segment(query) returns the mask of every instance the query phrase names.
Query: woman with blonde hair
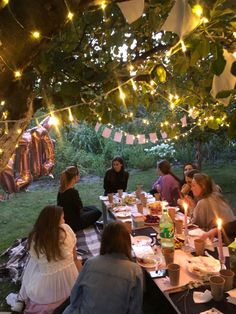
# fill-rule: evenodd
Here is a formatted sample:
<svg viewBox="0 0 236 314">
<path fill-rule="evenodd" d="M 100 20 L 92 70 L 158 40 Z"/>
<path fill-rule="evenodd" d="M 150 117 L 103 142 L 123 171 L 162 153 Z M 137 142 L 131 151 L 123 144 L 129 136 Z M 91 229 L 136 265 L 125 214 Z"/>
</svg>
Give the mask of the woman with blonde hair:
<svg viewBox="0 0 236 314">
<path fill-rule="evenodd" d="M 207 231 L 214 227 L 216 223 L 216 219 L 221 218 L 225 223 L 235 220 L 234 215 L 232 210 L 227 202 L 217 188 L 215 184 L 212 180 L 207 174 L 201 173 L 194 174 L 191 186 L 193 194 L 197 202 L 196 206 L 193 208 L 192 215 L 192 222 L 197 225 L 201 228 Z"/>
<path fill-rule="evenodd" d="M 24 302 L 26 306 L 24 312 L 26 314 L 51 314 L 61 304 L 67 299 L 78 276 L 78 272 L 82 267 L 81 263 L 77 258 L 75 247 L 76 243 L 76 237 L 71 229 L 64 221 L 64 215 L 62 207 L 51 205 L 47 205 L 40 213 L 28 238 L 28 245 L 30 258 L 23 275 L 22 284 L 18 297 L 18 301 L 15 308 L 11 309 L 20 313 L 20 300 Z"/>
<path fill-rule="evenodd" d="M 100 255 L 87 260 L 72 290 L 70 298 L 70 304 L 63 313 L 66 314 L 77 314 L 82 313 L 87 314 L 91 313 L 102 314 L 118 313 L 135 314 L 141 314 L 142 306 L 143 284 L 143 275 L 140 266 L 131 261 L 131 241 L 130 236 L 123 222 L 112 222 L 107 225 L 103 231 L 100 251 Z"/>
<path fill-rule="evenodd" d="M 84 207 L 78 191 L 74 188 L 75 184 L 79 181 L 80 177 L 79 170 L 76 166 L 71 166 L 66 168 L 66 170 L 61 173 L 60 180 L 60 186 L 59 191 L 57 197 L 57 204 L 63 208 L 64 212 L 65 222 L 71 227 L 74 232 L 86 228 L 91 225 L 95 223 L 101 216 L 101 212 L 94 206 L 86 206 Z"/>
</svg>

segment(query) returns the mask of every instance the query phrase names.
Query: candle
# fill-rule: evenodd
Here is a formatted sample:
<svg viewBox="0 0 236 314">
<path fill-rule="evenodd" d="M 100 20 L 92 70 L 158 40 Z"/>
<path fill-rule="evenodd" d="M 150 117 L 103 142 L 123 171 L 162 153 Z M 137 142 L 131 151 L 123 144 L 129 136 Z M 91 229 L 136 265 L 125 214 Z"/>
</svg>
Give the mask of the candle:
<svg viewBox="0 0 236 314">
<path fill-rule="evenodd" d="M 185 235 L 187 235 L 187 218 L 188 208 L 188 204 L 185 202 L 183 202 L 184 214 L 184 223 Z"/>
<path fill-rule="evenodd" d="M 219 259 L 222 265 L 224 262 L 223 248 L 222 241 L 222 235 L 221 231 L 222 227 L 222 219 L 218 218 L 217 221 L 218 238 L 218 245 Z"/>
</svg>

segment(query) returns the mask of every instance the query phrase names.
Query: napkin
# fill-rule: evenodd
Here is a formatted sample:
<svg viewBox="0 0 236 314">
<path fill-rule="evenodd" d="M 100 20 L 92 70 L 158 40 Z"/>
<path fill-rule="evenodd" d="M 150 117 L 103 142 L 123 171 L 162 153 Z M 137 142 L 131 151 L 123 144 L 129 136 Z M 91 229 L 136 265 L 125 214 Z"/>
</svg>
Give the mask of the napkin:
<svg viewBox="0 0 236 314">
<path fill-rule="evenodd" d="M 195 303 L 204 303 L 208 302 L 212 299 L 212 295 L 210 291 L 207 289 L 206 288 L 205 292 L 194 291 L 193 294 L 193 299 Z"/>
<path fill-rule="evenodd" d="M 200 314 L 223 314 L 223 313 L 219 311 L 219 310 L 215 308 L 212 308 L 203 312 L 198 313 Z"/>
<path fill-rule="evenodd" d="M 190 230 L 189 229 L 188 234 L 191 236 L 195 236 L 200 237 L 206 232 L 199 228 L 196 229 Z"/>
</svg>

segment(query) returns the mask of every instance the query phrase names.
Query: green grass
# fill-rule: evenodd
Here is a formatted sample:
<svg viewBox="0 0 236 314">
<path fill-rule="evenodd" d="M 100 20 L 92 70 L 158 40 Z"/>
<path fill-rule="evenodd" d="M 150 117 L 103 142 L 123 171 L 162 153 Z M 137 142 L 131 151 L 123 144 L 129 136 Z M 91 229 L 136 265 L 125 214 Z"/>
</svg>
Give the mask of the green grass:
<svg viewBox="0 0 236 314">
<path fill-rule="evenodd" d="M 57 188 L 56 182 L 53 182 L 46 178 L 37 182 L 32 186 L 30 186 L 28 192 L 22 192 L 14 195 L 10 200 L 6 201 L 0 202 L 0 213 L 1 217 L 0 222 L 0 252 L 1 252 L 11 245 L 15 239 L 27 236 L 38 214 L 43 207 L 48 204 L 56 204 Z M 222 189 L 225 196 L 236 213 L 236 165 L 223 165 L 218 167 L 212 166 L 204 168 L 203 171 L 209 174 Z M 103 182 L 102 178 L 89 179 L 83 180 L 77 184 L 80 194 L 84 204 L 91 205 L 96 205 L 101 209 L 101 204 L 98 198 L 98 196 L 103 194 Z M 153 182 L 155 181 L 157 175 L 155 169 L 150 169 L 145 171 L 134 170 L 130 171 L 130 177 L 128 187 L 128 191 L 134 191 L 137 184 L 142 184 L 145 191 L 149 191 Z M 11 283 L 1 283 L 0 288 L 0 311 L 9 310 L 9 308 L 5 303 L 5 298 L 9 293 L 17 290 L 17 286 Z M 182 168 L 174 168 L 174 172 L 182 178 Z"/>
</svg>

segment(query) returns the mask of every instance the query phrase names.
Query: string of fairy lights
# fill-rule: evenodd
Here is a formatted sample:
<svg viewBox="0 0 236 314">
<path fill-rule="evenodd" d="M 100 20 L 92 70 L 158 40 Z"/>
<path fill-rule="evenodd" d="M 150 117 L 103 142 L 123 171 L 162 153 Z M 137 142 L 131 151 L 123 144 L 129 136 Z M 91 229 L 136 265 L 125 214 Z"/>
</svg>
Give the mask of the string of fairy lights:
<svg viewBox="0 0 236 314">
<path fill-rule="evenodd" d="M 144 82 L 150 87 L 150 94 L 154 96 L 158 95 L 166 102 L 168 103 L 170 110 L 179 110 L 186 114 L 196 121 L 192 121 L 193 126 L 187 131 L 174 137 L 174 139 L 179 139 L 180 137 L 184 137 L 191 133 L 195 127 L 200 126 L 204 122 L 215 119 L 212 115 L 202 118 L 198 116 L 198 109 L 194 107 L 187 110 L 180 105 L 180 97 L 176 94 L 169 93 L 168 98 L 157 90 L 155 81 L 151 80 L 148 82 Z M 96 105 L 99 99 L 106 99 L 108 95 L 118 90 L 120 99 L 125 103 L 126 95 L 122 87 L 129 84 L 132 86 L 133 91 L 138 92 L 141 90 L 140 86 L 135 82 L 136 74 L 133 64 L 129 66 L 130 76 L 126 81 L 114 87 L 110 90 L 94 98 L 90 101 L 86 102 L 87 106 L 91 106 L 91 112 L 96 116 L 98 121 L 102 123 L 102 116 L 96 112 Z M 58 113 L 66 111 L 68 112 L 68 118 L 71 123 L 75 122 L 76 120 L 72 113 L 73 109 L 84 104 L 83 102 L 60 109 L 52 110 L 49 113 L 41 115 L 37 118 L 33 118 L 38 126 L 40 120 L 49 115 L 51 116 L 51 124 L 55 126 L 59 124 L 59 120 L 56 116 Z M 24 119 L 16 120 L 8 120 L 8 111 L 3 109 L 7 101 L 3 100 L 0 100 L 0 111 L 2 111 L 2 115 L 0 123 L 4 125 L 4 133 L 8 135 L 9 129 L 9 124 L 24 121 Z M 183 53 L 186 52 L 187 48 L 182 38 L 172 47 L 166 53 L 166 57 L 169 57 L 181 49 Z M 19 81 L 24 73 L 24 68 L 16 69 L 9 65 L 0 54 L 0 59 L 4 64 L 13 74 L 13 78 Z M 198 3 L 193 7 L 192 12 L 201 18 L 201 23 L 205 24 L 208 23 L 208 19 L 203 16 L 203 9 Z M 34 40 L 39 41 L 45 38 L 49 39 L 48 37 L 43 35 L 37 28 L 29 32 L 29 37 Z M 71 11 L 66 0 L 63 0 L 67 9 L 67 14 L 65 19 L 65 23 L 72 22 L 75 16 L 75 13 Z M 132 112 L 121 112 L 120 114 L 126 119 L 134 119 L 136 115 Z M 22 29 L 25 29 L 23 25 L 17 19 L 9 7 L 9 11 L 13 18 Z M 148 118 L 141 118 L 142 123 L 146 125 L 151 124 Z M 100 9 L 105 10 L 107 5 L 106 1 L 102 1 L 100 5 Z M 222 117 L 222 126 L 229 126 L 226 121 L 226 115 Z M 164 121 L 160 123 L 160 129 L 168 125 L 168 121 Z M 2 0 L 2 7 L 9 5 L 9 0 Z M 116 127 L 109 122 L 108 126 L 115 130 Z M 24 131 L 19 128 L 16 132 L 20 134 Z M 138 140 L 139 134 L 132 136 Z M 127 135 L 126 131 L 120 130 L 125 135 Z M 232 34 L 236 39 L 236 31 Z M 111 111 L 110 105 L 106 110 Z M 171 137 L 167 139 L 163 141 L 170 141 Z M 177 122 L 174 126 L 182 124 Z"/>
</svg>

